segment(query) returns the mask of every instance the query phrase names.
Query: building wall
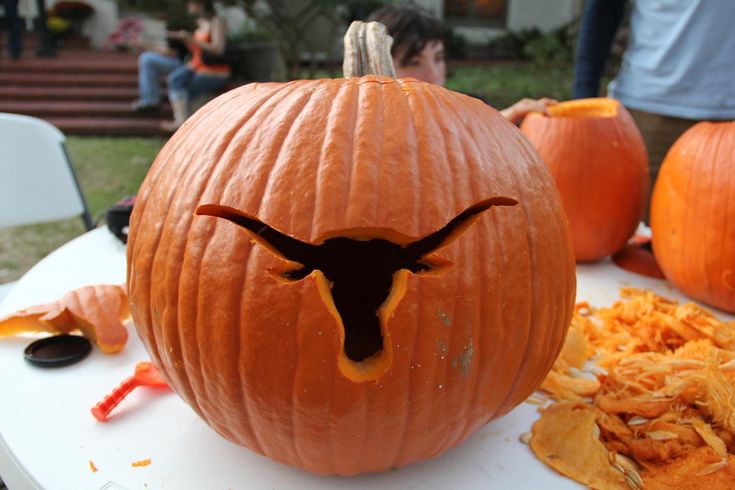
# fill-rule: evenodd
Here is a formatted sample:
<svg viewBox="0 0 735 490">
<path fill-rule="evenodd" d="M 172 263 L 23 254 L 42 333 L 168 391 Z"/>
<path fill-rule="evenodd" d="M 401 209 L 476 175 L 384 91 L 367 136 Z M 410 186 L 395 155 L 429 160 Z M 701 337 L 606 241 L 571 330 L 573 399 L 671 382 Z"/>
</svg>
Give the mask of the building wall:
<svg viewBox="0 0 735 490">
<path fill-rule="evenodd" d="M 415 0 L 415 3 L 424 7 L 431 11 L 439 17 L 443 17 L 443 0 Z"/>
<path fill-rule="evenodd" d="M 501 34 L 506 30 L 518 30 L 536 27 L 545 32 L 553 30 L 574 20 L 581 12 L 583 0 L 507 0 L 507 15 L 504 27 L 462 26 L 461 24 L 455 25 L 455 32 L 463 36 L 471 44 L 485 44 L 491 38 Z M 417 4 L 421 5 L 435 13 L 438 17 L 443 18 L 443 0 L 416 0 Z"/>
<path fill-rule="evenodd" d="M 115 30 L 119 19 L 118 8 L 117 3 L 113 0 L 84 0 L 94 8 L 94 12 L 91 17 L 84 22 L 82 30 L 83 34 L 89 37 L 92 47 L 100 47 L 109 34 Z M 36 2 L 27 0 L 19 2 L 19 15 L 26 20 L 26 30 L 33 30 L 33 20 L 37 15 Z M 46 7 L 50 8 L 60 0 L 45 0 Z"/>
<path fill-rule="evenodd" d="M 549 31 L 570 23 L 581 10 L 582 1 L 578 0 L 508 0 L 507 24 L 506 27 L 511 30 L 516 30 L 536 27 L 543 31 Z"/>
<path fill-rule="evenodd" d="M 119 21 L 118 4 L 112 0 L 84 0 L 91 4 L 95 9 L 93 16 L 85 22 L 83 29 L 83 33 L 88 36 L 93 47 L 101 47 L 111 32 L 115 30 Z"/>
</svg>

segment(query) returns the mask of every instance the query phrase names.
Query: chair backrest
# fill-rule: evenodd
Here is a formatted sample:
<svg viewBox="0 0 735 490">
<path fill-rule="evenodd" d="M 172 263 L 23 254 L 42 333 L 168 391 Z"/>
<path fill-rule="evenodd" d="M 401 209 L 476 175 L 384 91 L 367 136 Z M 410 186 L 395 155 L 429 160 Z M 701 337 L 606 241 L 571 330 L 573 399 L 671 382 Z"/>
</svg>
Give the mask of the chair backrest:
<svg viewBox="0 0 735 490">
<path fill-rule="evenodd" d="M 48 122 L 32 117 L 13 114 L 0 113 L 0 228 L 19 225 L 59 220 L 81 215 L 87 230 L 92 229 L 93 225 L 82 193 L 65 149 L 65 138 L 62 132 Z"/>
</svg>

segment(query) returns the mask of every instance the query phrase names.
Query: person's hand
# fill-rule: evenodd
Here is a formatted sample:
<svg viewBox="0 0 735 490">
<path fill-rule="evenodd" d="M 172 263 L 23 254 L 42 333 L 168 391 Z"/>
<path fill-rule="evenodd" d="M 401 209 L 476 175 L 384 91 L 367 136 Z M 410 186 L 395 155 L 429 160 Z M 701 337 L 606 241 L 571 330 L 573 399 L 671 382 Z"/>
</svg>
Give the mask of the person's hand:
<svg viewBox="0 0 735 490">
<path fill-rule="evenodd" d="M 510 107 L 500 111 L 502 115 L 511 122 L 515 124 L 520 123 L 527 114 L 531 112 L 538 112 L 544 114 L 548 114 L 547 106 L 548 107 L 559 102 L 557 100 L 549 98 L 542 98 L 537 100 L 525 98 L 510 106 Z"/>
</svg>

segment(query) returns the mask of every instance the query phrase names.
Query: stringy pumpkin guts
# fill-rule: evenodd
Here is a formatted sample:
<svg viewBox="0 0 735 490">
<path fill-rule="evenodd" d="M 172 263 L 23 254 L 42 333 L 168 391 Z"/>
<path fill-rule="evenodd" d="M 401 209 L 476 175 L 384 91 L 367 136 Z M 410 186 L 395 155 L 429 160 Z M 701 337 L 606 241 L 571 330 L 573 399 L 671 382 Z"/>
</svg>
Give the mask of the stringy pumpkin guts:
<svg viewBox="0 0 735 490">
<path fill-rule="evenodd" d="M 628 487 L 652 489 L 699 488 L 713 490 L 735 488 L 735 367 L 735 322 L 721 322 L 710 311 L 693 304 L 682 304 L 645 290 L 625 288 L 620 291 L 625 301 L 619 301 L 609 308 L 594 309 L 587 303 L 578 303 L 565 345 L 540 389 L 558 402 L 542 410 L 542 418 L 534 425 L 531 447 L 539 459 L 566 476 L 594 488 L 619 488 L 621 474 Z M 607 454 L 607 459 L 594 457 L 601 446 Z M 590 420 L 594 421 L 593 441 L 588 441 Z"/>
</svg>

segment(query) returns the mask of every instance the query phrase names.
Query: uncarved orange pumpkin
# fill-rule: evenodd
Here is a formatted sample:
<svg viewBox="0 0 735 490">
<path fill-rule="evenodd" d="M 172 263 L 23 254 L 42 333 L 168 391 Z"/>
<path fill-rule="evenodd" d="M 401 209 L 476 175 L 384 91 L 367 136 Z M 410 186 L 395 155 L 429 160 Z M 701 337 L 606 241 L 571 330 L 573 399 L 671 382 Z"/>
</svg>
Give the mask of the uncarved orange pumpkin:
<svg viewBox="0 0 735 490">
<path fill-rule="evenodd" d="M 558 185 L 569 221 L 576 260 L 581 261 L 593 261 L 612 254 L 623 248 L 636 229 L 645 212 L 649 183 L 646 151 L 642 137 L 631 116 L 619 102 L 605 97 L 564 102 L 549 108 L 549 114 L 532 113 L 527 116 L 520 128 L 536 147 Z"/>
<path fill-rule="evenodd" d="M 515 127 L 481 101 L 423 82 L 368 76 L 360 78 L 246 85 L 219 97 L 191 117 L 163 148 L 142 185 L 132 218 L 128 251 L 128 281 L 132 311 L 140 338 L 172 388 L 220 435 L 276 460 L 324 474 L 351 474 L 388 469 L 432 457 L 461 442 L 477 428 L 511 410 L 539 386 L 561 348 L 573 306 L 575 290 L 574 262 L 566 221 L 554 182 L 533 148 Z"/>
<path fill-rule="evenodd" d="M 675 143 L 666 155 L 654 188 L 651 206 L 652 243 L 657 260 L 666 277 L 689 296 L 729 312 L 735 312 L 735 122 L 701 122 L 686 131 Z"/>
</svg>

